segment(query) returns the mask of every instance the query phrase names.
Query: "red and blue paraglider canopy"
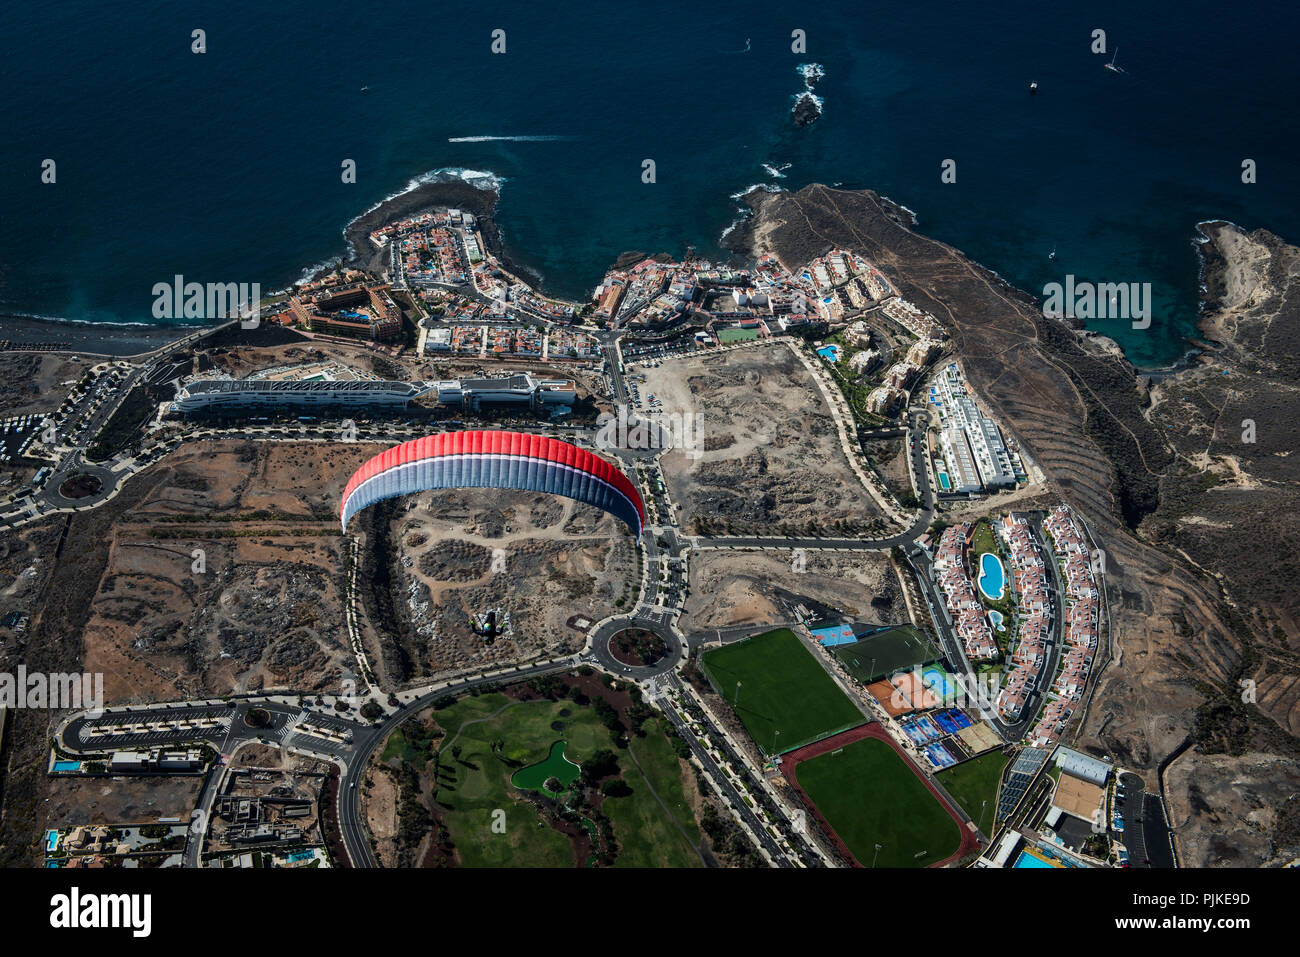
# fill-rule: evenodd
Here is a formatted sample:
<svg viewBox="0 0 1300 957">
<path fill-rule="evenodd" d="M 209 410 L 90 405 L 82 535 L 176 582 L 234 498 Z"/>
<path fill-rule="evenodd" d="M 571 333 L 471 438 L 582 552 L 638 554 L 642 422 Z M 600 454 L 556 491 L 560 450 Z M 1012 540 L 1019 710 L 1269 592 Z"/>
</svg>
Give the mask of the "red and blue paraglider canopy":
<svg viewBox="0 0 1300 957">
<path fill-rule="evenodd" d="M 599 508 L 622 520 L 640 541 L 645 522 L 644 505 L 634 485 L 620 469 L 588 451 L 557 439 L 511 431 L 464 431 L 432 435 L 395 446 L 367 461 L 348 481 L 340 505 L 340 520 L 345 531 L 352 516 L 377 501 L 428 490 L 479 487 L 526 490 L 561 495 Z"/>
</svg>

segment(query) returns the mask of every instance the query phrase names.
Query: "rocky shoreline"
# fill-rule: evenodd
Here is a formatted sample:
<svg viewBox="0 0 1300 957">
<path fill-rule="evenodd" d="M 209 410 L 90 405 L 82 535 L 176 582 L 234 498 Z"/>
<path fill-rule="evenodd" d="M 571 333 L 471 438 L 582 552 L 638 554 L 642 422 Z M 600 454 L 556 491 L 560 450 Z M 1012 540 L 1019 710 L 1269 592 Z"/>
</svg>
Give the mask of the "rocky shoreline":
<svg viewBox="0 0 1300 957">
<path fill-rule="evenodd" d="M 507 270 L 540 289 L 541 278 L 535 271 L 512 260 L 506 248 L 503 233 L 495 217 L 499 194 L 496 190 L 485 189 L 462 181 L 424 183 L 382 202 L 348 224 L 344 231 L 344 238 L 348 248 L 345 265 L 379 271 L 387 268 L 387 249 L 377 249 L 368 237 L 370 232 L 390 222 L 418 215 L 436 208 L 458 208 L 472 213 L 488 249 Z"/>
<path fill-rule="evenodd" d="M 388 249 L 379 249 L 369 240 L 369 232 L 385 224 L 441 207 L 460 208 L 473 214 L 487 248 L 510 272 L 541 289 L 541 277 L 532 269 L 511 260 L 495 215 L 499 195 L 495 190 L 485 189 L 463 181 L 423 183 L 386 200 L 352 220 L 342 231 L 346 249 L 340 258 L 319 267 L 306 279 L 332 272 L 338 262 L 356 268 L 383 271 L 388 267 Z M 211 324 L 189 325 L 161 325 L 79 322 L 15 315 L 0 315 L 0 339 L 39 346 L 63 346 L 49 351 L 117 358 L 125 358 L 146 353 Z"/>
</svg>

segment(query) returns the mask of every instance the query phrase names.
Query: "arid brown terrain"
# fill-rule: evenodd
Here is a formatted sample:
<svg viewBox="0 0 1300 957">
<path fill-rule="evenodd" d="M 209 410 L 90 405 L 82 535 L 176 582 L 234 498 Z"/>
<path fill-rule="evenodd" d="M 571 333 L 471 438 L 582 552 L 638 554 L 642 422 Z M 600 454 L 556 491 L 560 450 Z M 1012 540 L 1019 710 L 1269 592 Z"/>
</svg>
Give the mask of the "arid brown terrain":
<svg viewBox="0 0 1300 957">
<path fill-rule="evenodd" d="M 365 639 L 385 689 L 449 674 L 578 651 L 586 636 L 566 623 L 575 614 L 594 622 L 634 604 L 640 582 L 636 549 L 630 535 L 614 518 L 589 506 L 545 494 L 484 489 L 444 490 L 379 504 L 361 523 L 361 599 L 366 612 Z M 484 634 L 485 615 L 495 611 L 496 634 Z"/>
<path fill-rule="evenodd" d="M 344 561 L 336 514 L 337 499 L 349 474 L 379 447 L 358 444 L 217 442 L 196 441 L 129 481 L 115 498 L 96 509 L 65 515 L 0 536 L 0 589 L 7 607 L 31 616 L 25 636 L 2 631 L 5 671 L 22 662 L 30 671 L 102 671 L 107 704 L 212 696 L 269 687 L 332 691 L 352 668 L 341 608 Z M 55 712 L 21 708 L 10 713 L 5 745 L 9 758 L 1 841 L 21 860 L 31 847 L 23 831 L 43 822 L 40 808 L 53 785 L 44 773 Z"/>
<path fill-rule="evenodd" d="M 712 550 L 693 553 L 690 563 L 690 591 L 679 627 L 687 634 L 746 624 L 758 625 L 784 623 L 787 619 L 772 598 L 777 590 L 837 608 L 854 621 L 881 624 L 908 621 L 908 613 L 901 584 L 887 553 L 865 552 L 850 555 L 821 552 Z"/>
<path fill-rule="evenodd" d="M 691 449 L 672 448 L 660 461 L 674 500 L 682 505 L 681 524 L 695 534 L 769 533 L 783 527 L 797 533 L 813 528 L 831 531 L 853 527 L 862 531 L 880 510 L 854 473 L 842 449 L 832 416 L 811 374 L 784 342 L 708 356 L 677 359 L 644 370 L 643 394 L 657 396 L 667 416 L 694 415 L 696 445 Z"/>
</svg>

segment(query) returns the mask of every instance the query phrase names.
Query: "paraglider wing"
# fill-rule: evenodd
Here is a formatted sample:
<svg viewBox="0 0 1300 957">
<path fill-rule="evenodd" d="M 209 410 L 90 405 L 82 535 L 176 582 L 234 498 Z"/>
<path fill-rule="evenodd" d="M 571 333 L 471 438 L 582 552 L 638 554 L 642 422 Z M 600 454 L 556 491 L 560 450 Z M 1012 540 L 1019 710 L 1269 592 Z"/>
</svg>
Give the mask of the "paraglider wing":
<svg viewBox="0 0 1300 957">
<path fill-rule="evenodd" d="M 395 446 L 367 461 L 348 481 L 340 506 L 340 518 L 344 531 L 353 515 L 377 501 L 428 490 L 479 487 L 526 490 L 560 495 L 600 508 L 624 522 L 639 540 L 646 520 L 643 503 L 633 484 L 621 470 L 600 457 L 567 442 L 526 433 L 503 431 L 466 431 L 432 435 Z"/>
</svg>

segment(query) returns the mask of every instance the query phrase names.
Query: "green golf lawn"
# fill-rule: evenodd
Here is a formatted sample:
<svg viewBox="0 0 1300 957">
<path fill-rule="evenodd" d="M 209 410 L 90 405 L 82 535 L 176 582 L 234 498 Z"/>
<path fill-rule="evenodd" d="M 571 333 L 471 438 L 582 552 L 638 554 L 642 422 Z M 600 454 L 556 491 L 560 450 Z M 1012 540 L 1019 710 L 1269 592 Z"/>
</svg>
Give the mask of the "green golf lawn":
<svg viewBox="0 0 1300 957">
<path fill-rule="evenodd" d="M 500 694 L 465 697 L 436 712 L 436 721 L 447 732 L 441 743 L 442 773 L 436 799 L 463 866 L 570 867 L 574 864 L 570 843 L 511 781 L 529 767 L 553 760 L 558 769 L 568 762 L 579 764 L 601 749 L 614 750 L 630 794 L 604 798 L 602 809 L 612 822 L 619 849 L 617 866 L 667 867 L 702 866 L 695 848 L 701 836 L 687 800 L 681 767 L 656 718 L 645 722 L 646 737 L 632 739 L 629 749 L 618 749 L 608 728 L 602 724 L 591 706 L 583 707 L 568 701 L 514 701 Z M 505 832 L 491 826 L 497 808 L 505 811 Z M 570 777 L 549 767 L 546 776 Z M 525 773 L 523 783 L 530 786 L 533 777 Z"/>
</svg>

